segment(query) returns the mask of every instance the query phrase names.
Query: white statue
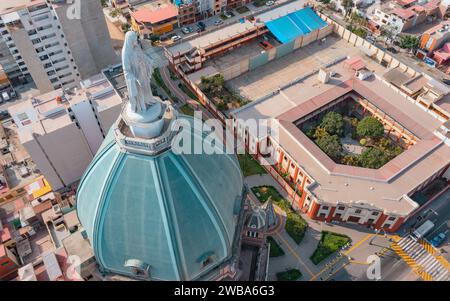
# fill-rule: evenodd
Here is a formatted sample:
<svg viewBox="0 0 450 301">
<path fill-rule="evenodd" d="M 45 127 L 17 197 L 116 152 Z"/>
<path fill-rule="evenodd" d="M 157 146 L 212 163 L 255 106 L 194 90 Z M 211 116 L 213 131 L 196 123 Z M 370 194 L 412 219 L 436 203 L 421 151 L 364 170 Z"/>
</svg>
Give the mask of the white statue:
<svg viewBox="0 0 450 301">
<path fill-rule="evenodd" d="M 145 113 L 149 107 L 158 102 L 153 96 L 150 83 L 153 71 L 152 64 L 143 51 L 139 42 L 137 34 L 133 31 L 129 31 L 126 33 L 124 46 L 122 50 L 122 57 L 123 69 L 126 85 L 128 90 L 129 100 L 131 107 L 131 111 L 140 114 Z"/>
<path fill-rule="evenodd" d="M 151 85 L 150 83 L 153 71 L 153 67 L 151 62 L 145 54 L 138 40 L 137 34 L 133 31 L 129 31 L 126 35 L 122 55 L 123 70 L 128 93 L 129 102 L 127 104 L 123 114 L 132 132 L 136 137 L 145 138 L 153 138 L 158 136 L 161 132 L 164 124 L 164 120 L 163 115 L 168 105 L 162 103 L 160 99 L 152 94 Z"/>
</svg>

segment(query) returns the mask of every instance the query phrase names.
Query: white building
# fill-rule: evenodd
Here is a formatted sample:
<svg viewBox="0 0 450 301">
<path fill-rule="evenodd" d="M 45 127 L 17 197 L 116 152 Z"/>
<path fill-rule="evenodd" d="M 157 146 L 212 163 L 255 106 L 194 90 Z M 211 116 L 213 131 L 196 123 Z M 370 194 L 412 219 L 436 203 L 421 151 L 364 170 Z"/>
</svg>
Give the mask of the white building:
<svg viewBox="0 0 450 301">
<path fill-rule="evenodd" d="M 10 107 L 9 111 L 14 121 L 17 126 L 20 140 L 44 176 L 56 191 L 79 180 L 101 144 L 107 132 L 121 111 L 122 105 L 122 99 L 115 91 L 104 75 L 100 74 L 81 82 L 81 89 L 63 90 L 59 89 L 28 100 Z"/>
<path fill-rule="evenodd" d="M 6 71 L 10 78 L 32 78 L 41 93 L 45 93 L 55 89 L 75 87 L 82 79 L 96 74 L 109 65 L 117 63 L 117 57 L 112 47 L 106 24 L 101 8 L 100 2 L 95 0 L 82 0 L 78 6 L 71 1 L 13 0 L 8 2 L 8 7 L 0 6 L 0 43 L 4 43 L 15 61 Z M 74 8 L 74 14 L 68 13 Z"/>
</svg>

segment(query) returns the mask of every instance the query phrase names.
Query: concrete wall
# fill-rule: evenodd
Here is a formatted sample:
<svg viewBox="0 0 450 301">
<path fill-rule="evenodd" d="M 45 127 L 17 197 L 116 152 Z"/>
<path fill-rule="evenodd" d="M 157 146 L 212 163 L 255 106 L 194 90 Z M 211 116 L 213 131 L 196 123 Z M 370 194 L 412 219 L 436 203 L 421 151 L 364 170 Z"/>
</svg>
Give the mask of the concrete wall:
<svg viewBox="0 0 450 301">
<path fill-rule="evenodd" d="M 91 153 L 95 154 L 99 148 L 104 138 L 97 120 L 92 107 L 87 98 L 85 101 L 70 105 L 72 110 L 88 143 Z"/>
<path fill-rule="evenodd" d="M 69 4 L 62 4 L 55 8 L 55 12 L 59 19 L 64 33 L 73 57 L 78 68 L 80 74 L 83 79 L 97 74 L 110 65 L 114 65 L 119 62 L 119 58 L 115 53 L 113 49 L 111 39 L 107 27 L 106 21 L 99 1 L 93 0 L 83 0 L 80 6 L 80 18 L 69 19 L 66 12 L 69 8 Z"/>
<path fill-rule="evenodd" d="M 34 46 L 31 41 L 25 29 L 17 29 L 12 31 L 11 30 L 11 35 L 17 48 L 23 59 L 37 87 L 41 93 L 46 93 L 54 90 L 53 86 L 49 79 L 46 75 L 46 72 L 35 50 Z"/>
<path fill-rule="evenodd" d="M 246 59 L 240 61 L 232 66 L 220 71 L 226 80 L 230 80 L 241 75 L 246 72 L 256 69 L 258 67 L 262 66 L 275 59 L 280 58 L 291 53 L 297 49 L 301 48 L 307 45 L 332 33 L 333 31 L 333 26 L 329 26 L 315 31 L 303 36 L 301 36 L 294 40 L 290 42 L 280 45 L 269 50 L 265 52 Z"/>
</svg>

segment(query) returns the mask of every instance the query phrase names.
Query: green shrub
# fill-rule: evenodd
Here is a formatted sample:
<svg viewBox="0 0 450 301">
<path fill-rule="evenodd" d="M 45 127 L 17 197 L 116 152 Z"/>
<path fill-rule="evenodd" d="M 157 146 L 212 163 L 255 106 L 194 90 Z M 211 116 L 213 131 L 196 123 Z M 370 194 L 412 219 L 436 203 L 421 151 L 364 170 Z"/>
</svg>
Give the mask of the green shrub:
<svg viewBox="0 0 450 301">
<path fill-rule="evenodd" d="M 384 165 L 385 164 L 390 160 L 389 156 L 382 150 L 378 149 L 380 148 L 373 147 L 364 151 L 359 157 L 359 162 L 362 167 L 369 168 L 377 169 Z"/>
<path fill-rule="evenodd" d="M 276 274 L 277 280 L 280 281 L 295 281 L 302 277 L 302 273 L 297 269 L 291 269 L 284 272 L 280 272 Z"/>
<path fill-rule="evenodd" d="M 272 236 L 268 236 L 267 239 L 267 240 L 270 245 L 270 257 L 277 257 L 281 256 L 285 254 L 283 250 L 275 240 Z"/>
<path fill-rule="evenodd" d="M 289 236 L 298 244 L 301 242 L 304 236 L 308 226 L 306 221 L 298 214 L 293 212 L 289 212 L 287 215 L 286 220 L 285 229 Z"/>
<path fill-rule="evenodd" d="M 322 231 L 321 235 L 321 239 L 316 249 L 310 258 L 312 262 L 316 265 L 318 264 L 332 254 L 337 251 L 343 246 L 350 241 L 349 237 L 343 234 L 336 233 L 327 231 Z"/>
</svg>

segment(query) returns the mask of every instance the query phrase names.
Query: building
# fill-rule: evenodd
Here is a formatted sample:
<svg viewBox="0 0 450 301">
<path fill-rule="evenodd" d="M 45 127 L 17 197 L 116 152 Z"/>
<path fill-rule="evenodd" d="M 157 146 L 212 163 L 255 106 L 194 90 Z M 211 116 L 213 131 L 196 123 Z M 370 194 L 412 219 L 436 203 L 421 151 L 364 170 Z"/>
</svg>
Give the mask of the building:
<svg viewBox="0 0 450 301">
<path fill-rule="evenodd" d="M 19 266 L 19 262 L 16 256 L 7 248 L 0 242 L 0 280 L 4 280 L 9 279 L 9 277 L 18 270 Z"/>
<path fill-rule="evenodd" d="M 182 1 L 175 1 L 175 4 L 178 8 L 178 22 L 179 26 L 182 26 L 194 23 L 202 19 L 203 19 L 203 15 L 201 13 L 200 7 L 200 3 L 196 1 L 189 0 L 186 0 Z"/>
<path fill-rule="evenodd" d="M 4 69 L 2 65 L 0 63 L 0 102 L 3 101 L 8 101 L 15 97 L 16 97 L 16 93 L 9 78 Z"/>
<path fill-rule="evenodd" d="M 148 38 L 152 35 L 156 35 L 158 36 L 172 31 L 178 24 L 178 7 L 169 2 L 161 2 L 154 3 L 152 2 L 136 8 L 137 9 L 131 13 L 131 22 L 133 30 L 137 32 L 141 37 Z"/>
<path fill-rule="evenodd" d="M 151 94 L 150 87 L 146 87 L 147 92 L 130 90 L 127 85 L 130 100 L 111 129 L 80 183 L 77 193 L 77 210 L 80 221 L 90 241 L 101 272 L 106 276 L 116 274 L 139 280 L 209 280 L 232 279 L 238 276 L 237 266 L 244 213 L 243 207 L 246 194 L 241 170 L 235 155 L 223 154 L 220 141 L 211 146 L 216 151 L 211 154 L 193 154 L 195 143 L 202 143 L 207 134 L 189 129 L 188 125 L 193 126 L 194 118 L 179 115 L 168 102 L 164 102 Z M 131 70 L 141 83 L 143 74 L 152 72 L 150 65 L 145 65 L 143 50 L 131 46 L 138 41 L 136 32 L 127 32 L 123 56 L 130 58 L 124 61 L 123 70 Z M 175 149 L 177 134 L 189 136 L 192 140 L 188 150 Z M 179 131 L 174 131 L 172 127 L 182 125 Z M 152 99 L 152 103 L 144 104 L 148 99 Z"/>
<path fill-rule="evenodd" d="M 369 20 L 376 26 L 378 30 L 389 30 L 394 35 L 404 32 L 426 21 L 433 21 L 441 15 L 439 7 L 440 0 L 434 0 L 424 3 L 426 4 L 416 4 L 416 1 L 400 1 L 384 3 L 380 5 L 380 7 L 375 9 L 373 14 L 369 16 Z"/>
<path fill-rule="evenodd" d="M 394 90 L 389 88 L 388 82 L 397 78 L 395 74 L 385 73 L 384 79 L 372 74 L 368 77 L 357 77 L 354 72 L 366 64 L 360 59 L 350 59 L 328 67 L 330 73 L 340 74 L 341 79 L 332 81 L 322 77 L 320 71 L 318 77 L 312 76 L 284 89 L 263 100 L 235 111 L 235 132 L 248 145 L 249 149 L 257 149 L 266 155 L 257 155 L 262 161 L 270 159 L 281 173 L 286 173 L 291 181 L 301 193 L 294 207 L 304 212 L 311 218 L 329 222 L 335 221 L 356 223 L 388 231 L 396 231 L 400 226 L 420 205 L 410 197 L 435 179 L 449 173 L 450 146 L 433 132 L 439 128 L 441 123 L 420 109 L 413 103 L 407 102 Z M 372 116 L 384 123 L 385 131 L 406 145 L 403 153 L 376 170 L 339 164 L 326 155 L 304 132 L 304 128 L 314 120 L 319 120 L 328 111 L 340 111 L 342 107 L 350 105 L 363 116 Z M 265 115 L 271 117 L 277 128 L 272 127 L 272 133 L 277 132 L 276 138 L 264 136 L 245 124 L 248 118 L 258 118 Z M 303 91 L 302 97 L 297 97 L 295 91 Z M 421 84 L 417 81 L 408 85 Z M 355 66 L 348 70 L 349 65 Z M 421 120 L 420 125 L 415 120 Z"/>
<path fill-rule="evenodd" d="M 434 51 L 442 47 L 445 43 L 449 41 L 450 37 L 450 21 L 444 21 L 439 24 L 429 29 L 422 34 L 420 41 L 420 48 L 430 54 Z"/>
<path fill-rule="evenodd" d="M 450 89 L 440 82 L 396 60 L 394 56 L 375 47 L 322 14 L 316 18 L 310 8 L 299 7 L 292 13 L 293 2 L 284 6 L 291 7 L 289 13 L 282 15 L 283 5 L 271 11 L 274 15 L 261 14 L 254 17 L 262 22 L 248 23 L 246 28 L 238 28 L 243 24 L 232 24 L 216 30 L 211 36 L 206 35 L 190 39 L 166 49 L 166 54 L 173 69 L 197 95 L 200 101 L 220 118 L 233 118 L 236 137 L 266 168 L 285 189 L 292 199 L 294 208 L 307 214 L 313 219 L 327 221 L 356 223 L 369 227 L 394 231 L 425 203 L 416 196 L 433 181 L 447 181 L 450 177 L 449 163 L 450 153 L 447 121 L 450 117 Z M 300 129 L 320 119 L 327 112 L 352 108 L 350 113 L 361 118 L 367 115 L 379 120 L 385 126 L 385 134 L 402 148 L 402 153 L 377 169 L 345 165 L 331 159 Z M 226 82 L 225 88 L 238 92 L 247 103 L 223 109 L 201 89 L 200 78 L 221 74 Z M 272 131 L 260 131 L 251 123 L 255 120 L 267 120 Z M 246 34 L 257 26 L 264 32 L 260 37 L 255 35 L 244 42 L 238 39 L 252 36 Z M 305 21 L 309 28 L 317 28 L 311 32 L 295 31 L 288 24 L 294 23 L 302 29 Z M 348 144 L 343 150 L 358 151 Z M 263 48 L 264 41 L 273 46 Z M 235 40 L 239 47 L 234 47 Z M 303 14 L 303 18 L 295 17 Z"/>
<path fill-rule="evenodd" d="M 95 0 L 81 1 L 78 6 L 73 7 L 72 1 L 47 1 L 15 0 L 10 7 L 0 9 L 0 42 L 5 44 L 16 63 L 4 68 L 11 80 L 24 80 L 32 78 L 39 90 L 44 93 L 61 88 L 70 88 L 79 84 L 80 80 L 97 74 L 104 68 L 117 62 L 117 57 L 113 50 L 100 2 Z M 74 9 L 73 14 L 69 13 Z"/>
<path fill-rule="evenodd" d="M 55 191 L 78 181 L 100 146 L 109 129 L 121 111 L 122 105 L 122 100 L 104 75 L 100 74 L 81 82 L 81 88 L 64 91 L 60 89 L 41 95 L 10 107 L 9 111 L 18 128 L 19 138 L 31 157 Z"/>
</svg>

